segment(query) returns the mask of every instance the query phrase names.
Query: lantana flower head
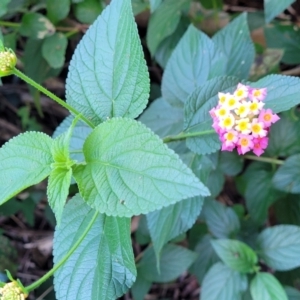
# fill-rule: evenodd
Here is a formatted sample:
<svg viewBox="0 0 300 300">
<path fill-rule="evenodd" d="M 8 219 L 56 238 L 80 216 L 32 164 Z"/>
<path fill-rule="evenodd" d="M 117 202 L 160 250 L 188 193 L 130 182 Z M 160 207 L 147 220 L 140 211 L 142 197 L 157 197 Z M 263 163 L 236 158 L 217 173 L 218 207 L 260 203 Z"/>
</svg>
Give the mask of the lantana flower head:
<svg viewBox="0 0 300 300">
<path fill-rule="evenodd" d="M 271 109 L 263 109 L 265 103 L 263 102 L 267 94 L 267 88 L 256 89 L 239 83 L 233 94 L 219 92 L 218 94 L 219 100 L 218 105 L 210 110 L 210 114 L 213 120 L 213 127 L 218 134 L 219 138 L 222 143 L 221 151 L 232 151 L 237 148 L 237 153 L 241 155 L 251 151 L 258 156 L 263 154 L 268 144 L 268 135 L 270 126 L 280 119 L 278 115 L 273 113 Z"/>
</svg>

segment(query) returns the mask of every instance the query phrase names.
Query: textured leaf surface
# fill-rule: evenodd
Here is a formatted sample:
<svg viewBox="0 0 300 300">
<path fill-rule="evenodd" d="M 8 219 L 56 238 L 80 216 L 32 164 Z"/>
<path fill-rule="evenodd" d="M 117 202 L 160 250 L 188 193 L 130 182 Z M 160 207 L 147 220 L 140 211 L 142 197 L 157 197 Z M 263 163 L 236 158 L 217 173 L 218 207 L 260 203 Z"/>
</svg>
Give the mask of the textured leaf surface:
<svg viewBox="0 0 300 300">
<path fill-rule="evenodd" d="M 272 275 L 268 273 L 257 273 L 255 277 L 252 280 L 250 286 L 251 294 L 254 300 L 288 300 L 287 296 L 283 288 L 278 280 Z"/>
<path fill-rule="evenodd" d="M 47 192 L 48 200 L 49 204 L 55 215 L 56 219 L 58 225 L 60 225 L 62 215 L 64 206 L 69 192 L 69 187 L 71 182 L 72 170 L 66 170 L 57 168 L 53 170 L 50 174 L 48 181 Z"/>
<path fill-rule="evenodd" d="M 276 113 L 284 111 L 289 109 L 300 103 L 299 92 L 300 94 L 300 79 L 296 77 L 274 74 L 276 75 L 270 75 L 266 76 L 255 83 L 250 83 L 251 86 L 260 88 L 265 87 L 267 88 L 267 95 L 264 101 L 266 104 L 263 108 L 270 108 Z"/>
<path fill-rule="evenodd" d="M 156 257 L 154 252 L 153 247 L 149 248 L 145 251 L 143 256 L 137 267 L 139 275 L 151 282 L 169 282 L 175 279 L 185 271 L 186 271 L 196 258 L 196 254 L 193 252 L 183 247 L 171 244 L 167 244 L 162 250 L 159 264 L 161 267 L 159 273 L 157 270 L 157 264 Z"/>
<path fill-rule="evenodd" d="M 265 19 L 266 23 L 268 23 L 274 18 L 282 12 L 294 2 L 296 1 L 294 0 L 279 0 L 281 1 L 273 0 L 264 0 L 264 5 Z"/>
<path fill-rule="evenodd" d="M 234 19 L 231 23 L 219 31 L 214 35 L 213 40 L 215 43 L 216 47 L 220 49 L 227 57 L 227 62 L 225 66 L 226 74 L 235 76 L 241 79 L 247 79 L 253 62 L 254 62 L 255 54 L 253 43 L 250 36 L 247 20 L 247 15 L 248 14 L 244 13 Z"/>
<path fill-rule="evenodd" d="M 210 110 L 218 104 L 218 92 L 232 92 L 236 87 L 239 81 L 236 77 L 218 77 L 208 81 L 197 89 L 190 95 L 185 104 L 185 108 L 184 131 L 188 133 L 204 132 L 208 131 L 210 133 L 195 137 L 191 137 L 187 139 L 187 146 L 194 152 L 200 154 L 208 154 L 217 151 L 221 146 L 218 135 L 212 130 L 212 119 L 209 113 Z"/>
<path fill-rule="evenodd" d="M 273 183 L 275 188 L 288 193 L 299 194 L 300 192 L 300 154 L 295 154 L 297 155 L 290 156 L 284 163 L 276 172 L 273 179 Z"/>
<path fill-rule="evenodd" d="M 236 240 L 224 239 L 219 239 L 211 242 L 214 249 L 218 255 L 227 266 L 236 271 L 243 273 L 253 273 L 258 260 L 257 256 L 253 250 L 249 246 L 242 242 Z"/>
<path fill-rule="evenodd" d="M 61 68 L 63 65 L 65 61 L 65 55 L 68 42 L 67 38 L 61 33 L 56 33 L 51 36 L 46 38 L 43 43 L 42 48 L 42 54 L 44 58 L 49 64 L 52 68 Z"/>
<path fill-rule="evenodd" d="M 203 208 L 203 214 L 209 230 L 215 237 L 220 238 L 229 238 L 235 236 L 240 229 L 240 223 L 238 218 L 232 208 L 228 207 L 221 203 L 215 200 L 207 200 Z"/>
<path fill-rule="evenodd" d="M 292 269 L 300 266 L 300 258 L 299 254 L 300 250 L 300 227 L 292 225 L 279 225 L 264 229 L 259 235 L 257 241 L 258 249 L 257 253 L 265 262 L 268 266 L 276 270 L 280 271 L 284 271 Z"/>
<path fill-rule="evenodd" d="M 28 132 L 19 135 L 3 145 L 0 149 L 0 205 L 24 189 L 41 181 L 49 175 L 51 171 L 51 167 L 50 166 L 53 161 L 50 148 L 51 149 L 53 141 L 50 137 L 42 133 L 36 132 Z"/>
<path fill-rule="evenodd" d="M 96 125 L 111 117 L 122 116 L 133 118 L 137 117 L 143 110 L 147 103 L 149 95 L 149 77 L 141 45 L 131 9 L 131 0 L 114 0 L 102 13 L 101 15 L 89 29 L 77 47 L 70 64 L 68 77 L 66 83 L 66 94 L 67 102 L 82 113 Z"/>
<path fill-rule="evenodd" d="M 209 191 L 188 168 L 184 165 L 176 154 L 170 149 L 152 132 L 142 124 L 130 119 L 114 118 L 98 126 L 89 136 L 86 140 L 83 149 L 86 161 L 85 165 L 77 167 L 74 171 L 74 176 L 79 186 L 80 192 L 86 202 L 94 208 L 107 215 L 130 216 L 149 212 L 177 202 L 184 199 L 199 195 L 205 196 L 209 195 Z"/>
<path fill-rule="evenodd" d="M 167 242 L 190 229 L 195 222 L 201 211 L 203 203 L 203 197 L 194 197 L 194 198 L 183 201 L 154 212 L 147 214 L 147 218 L 148 226 L 155 251 L 156 256 L 159 257 L 162 248 Z"/>
<path fill-rule="evenodd" d="M 64 265 L 64 267 L 58 269 L 54 276 L 54 283 L 57 300 L 92 299 L 115 299 L 125 293 L 132 285 L 136 278 L 136 272 L 130 237 L 130 219 L 109 217 L 104 215 L 99 214 L 85 238 Z M 66 254 L 83 233 L 96 212 L 85 204 L 79 195 L 71 199 L 64 209 L 61 226 L 56 230 L 54 238 L 54 263 L 59 262 Z"/>
<path fill-rule="evenodd" d="M 242 294 L 247 288 L 247 279 L 246 275 L 240 273 L 232 270 L 222 263 L 219 262 L 213 265 L 208 272 L 205 277 L 202 284 L 200 299 L 205 300 L 240 300 Z"/>
<path fill-rule="evenodd" d="M 183 10 L 187 10 L 191 0 L 176 0 L 178 1 L 170 0 L 165 0 L 155 11 L 151 16 L 149 21 L 147 35 L 147 43 L 149 50 L 153 57 L 160 43 L 166 38 L 172 34 L 175 30 L 180 21 L 181 15 Z"/>
<path fill-rule="evenodd" d="M 222 52 L 216 50 L 214 44 L 210 38 L 192 25 L 190 26 L 179 42 L 172 54 L 168 62 L 163 76 L 162 85 L 162 94 L 163 98 L 175 106 L 182 106 L 190 94 L 198 87 L 205 83 L 212 73 L 215 75 L 222 75 L 223 72 L 222 67 L 222 59 L 223 57 Z"/>
</svg>

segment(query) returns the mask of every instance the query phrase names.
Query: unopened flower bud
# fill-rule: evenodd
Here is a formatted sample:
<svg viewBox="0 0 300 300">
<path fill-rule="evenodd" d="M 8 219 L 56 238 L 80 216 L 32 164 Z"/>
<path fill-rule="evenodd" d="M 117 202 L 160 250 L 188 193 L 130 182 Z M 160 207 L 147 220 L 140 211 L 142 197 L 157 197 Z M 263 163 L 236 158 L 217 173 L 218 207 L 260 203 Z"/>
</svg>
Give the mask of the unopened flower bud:
<svg viewBox="0 0 300 300">
<path fill-rule="evenodd" d="M 26 299 L 28 295 L 24 293 L 18 285 L 16 281 L 14 281 L 4 285 L 4 287 L 0 288 L 0 299 L 3 300 L 24 300 Z"/>
<path fill-rule="evenodd" d="M 11 75 L 13 72 L 13 70 L 17 62 L 17 58 L 15 54 L 11 49 L 5 48 L 3 49 L 5 50 L 0 51 L 0 77 Z"/>
</svg>

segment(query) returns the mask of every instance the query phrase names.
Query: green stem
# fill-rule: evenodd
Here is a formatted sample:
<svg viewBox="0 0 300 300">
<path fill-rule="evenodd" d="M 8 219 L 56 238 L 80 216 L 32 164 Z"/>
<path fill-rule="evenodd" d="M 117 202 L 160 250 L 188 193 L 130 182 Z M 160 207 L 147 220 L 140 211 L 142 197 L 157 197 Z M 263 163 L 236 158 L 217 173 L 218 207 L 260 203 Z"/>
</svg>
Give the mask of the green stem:
<svg viewBox="0 0 300 300">
<path fill-rule="evenodd" d="M 75 30 L 72 30 L 64 34 L 66 38 L 69 38 L 74 35 L 78 33 L 80 31 L 77 29 L 73 29 Z"/>
<path fill-rule="evenodd" d="M 168 136 L 163 139 L 163 142 L 166 143 L 172 142 L 175 141 L 183 140 L 187 138 L 194 137 L 203 136 L 201 135 L 206 135 L 210 134 L 215 133 L 215 130 L 209 130 L 205 131 L 198 132 L 184 133 L 184 132 L 177 134 L 179 135 L 172 136 Z"/>
<path fill-rule="evenodd" d="M 252 155 L 244 155 L 243 157 L 247 159 L 263 162 L 275 164 L 280 165 L 284 164 L 284 161 L 282 160 L 276 159 L 265 157 L 259 157 Z"/>
<path fill-rule="evenodd" d="M 18 28 L 22 25 L 20 23 L 16 23 L 7 21 L 0 20 L 0 26 L 10 27 L 14 28 Z"/>
<path fill-rule="evenodd" d="M 35 282 L 25 288 L 28 293 L 40 286 L 40 285 L 48 279 L 65 263 L 78 247 L 83 240 L 84 239 L 96 220 L 99 214 L 99 212 L 95 212 L 95 213 L 87 227 L 83 233 L 77 241 L 61 261 L 58 262 L 52 269 L 39 279 Z"/>
<path fill-rule="evenodd" d="M 34 87 L 38 90 L 43 93 L 56 102 L 68 110 L 76 116 L 80 115 L 80 113 L 75 109 L 60 98 L 33 80 L 19 70 L 15 68 L 13 70 L 13 74 L 19 77 L 26 82 Z M 95 127 L 92 122 L 82 115 L 79 118 L 92 128 L 94 128 Z"/>
</svg>

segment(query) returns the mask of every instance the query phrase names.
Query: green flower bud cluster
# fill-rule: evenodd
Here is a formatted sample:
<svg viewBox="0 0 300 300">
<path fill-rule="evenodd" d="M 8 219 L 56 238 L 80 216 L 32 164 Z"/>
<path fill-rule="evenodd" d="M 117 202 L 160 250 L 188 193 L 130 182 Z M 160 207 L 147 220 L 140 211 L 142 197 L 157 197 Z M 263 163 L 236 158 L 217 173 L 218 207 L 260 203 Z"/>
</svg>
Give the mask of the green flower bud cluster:
<svg viewBox="0 0 300 300">
<path fill-rule="evenodd" d="M 0 77 L 11 75 L 13 72 L 13 70 L 17 62 L 17 58 L 15 54 L 11 49 L 5 48 L 1 51 L 0 49 Z"/>
</svg>

